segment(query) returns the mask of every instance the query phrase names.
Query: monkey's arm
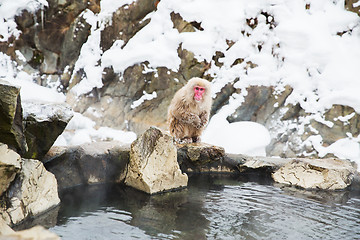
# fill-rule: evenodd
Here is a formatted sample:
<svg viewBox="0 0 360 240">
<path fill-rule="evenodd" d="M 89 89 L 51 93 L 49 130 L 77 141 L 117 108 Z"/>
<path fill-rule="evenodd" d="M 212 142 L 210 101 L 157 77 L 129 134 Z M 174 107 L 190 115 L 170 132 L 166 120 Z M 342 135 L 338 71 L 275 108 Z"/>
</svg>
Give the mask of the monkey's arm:
<svg viewBox="0 0 360 240">
<path fill-rule="evenodd" d="M 196 128 L 201 128 L 202 126 L 202 122 L 199 116 L 194 113 L 182 109 L 178 109 L 178 111 L 172 111 L 172 113 L 173 117 L 179 120 L 180 122 L 191 125 Z"/>
<path fill-rule="evenodd" d="M 209 117 L 210 113 L 206 111 L 202 111 L 204 112 L 201 112 L 199 116 L 201 123 L 201 125 L 202 127 L 206 125 L 208 122 Z"/>
</svg>

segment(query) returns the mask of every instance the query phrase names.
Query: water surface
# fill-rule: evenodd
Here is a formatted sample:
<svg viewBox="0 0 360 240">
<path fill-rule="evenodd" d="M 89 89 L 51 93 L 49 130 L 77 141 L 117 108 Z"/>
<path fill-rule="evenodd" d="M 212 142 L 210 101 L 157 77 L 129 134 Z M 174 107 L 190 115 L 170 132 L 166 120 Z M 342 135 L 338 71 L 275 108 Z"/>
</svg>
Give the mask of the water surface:
<svg viewBox="0 0 360 240">
<path fill-rule="evenodd" d="M 63 240 L 98 239 L 253 239 L 360 239 L 360 193 L 355 191 L 325 192 L 312 192 L 278 186 L 274 186 L 270 181 L 260 182 L 256 180 L 242 179 L 234 177 L 215 175 L 190 176 L 188 188 L 181 191 L 149 196 L 143 193 L 121 185 L 101 185 L 75 188 L 61 194 L 62 203 L 59 209 L 56 226 L 49 229 L 61 236 Z"/>
</svg>

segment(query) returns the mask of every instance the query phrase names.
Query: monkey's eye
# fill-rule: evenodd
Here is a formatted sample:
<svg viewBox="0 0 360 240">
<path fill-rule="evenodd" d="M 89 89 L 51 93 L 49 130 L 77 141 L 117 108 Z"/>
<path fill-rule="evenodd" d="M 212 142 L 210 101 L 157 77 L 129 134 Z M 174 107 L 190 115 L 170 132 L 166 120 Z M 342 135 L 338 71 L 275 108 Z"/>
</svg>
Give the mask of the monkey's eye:
<svg viewBox="0 0 360 240">
<path fill-rule="evenodd" d="M 195 85 L 194 90 L 198 92 L 202 92 L 205 91 L 205 88 L 197 86 L 196 87 Z"/>
</svg>

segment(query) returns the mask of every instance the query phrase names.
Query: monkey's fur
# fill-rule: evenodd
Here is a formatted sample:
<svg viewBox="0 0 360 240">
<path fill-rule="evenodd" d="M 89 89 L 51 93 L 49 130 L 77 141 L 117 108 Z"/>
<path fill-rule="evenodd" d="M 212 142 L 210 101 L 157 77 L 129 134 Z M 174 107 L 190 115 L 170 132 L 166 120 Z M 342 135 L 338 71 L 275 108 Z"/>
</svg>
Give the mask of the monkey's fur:
<svg viewBox="0 0 360 240">
<path fill-rule="evenodd" d="M 211 90 L 211 85 L 209 81 L 199 78 L 191 78 L 187 84 L 177 91 L 172 100 L 168 109 L 168 121 L 170 134 L 174 137 L 177 142 L 184 143 L 199 142 L 201 134 L 205 128 L 208 122 L 212 103 Z M 202 98 L 199 102 L 194 99 L 194 86 L 200 86 L 205 88 L 205 92 L 202 94 Z"/>
</svg>

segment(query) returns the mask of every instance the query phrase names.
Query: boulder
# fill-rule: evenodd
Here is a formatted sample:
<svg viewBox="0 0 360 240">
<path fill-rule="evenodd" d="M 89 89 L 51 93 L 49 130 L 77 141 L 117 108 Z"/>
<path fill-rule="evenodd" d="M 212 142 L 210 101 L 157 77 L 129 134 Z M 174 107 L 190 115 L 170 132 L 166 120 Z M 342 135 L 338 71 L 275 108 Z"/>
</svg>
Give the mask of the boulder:
<svg viewBox="0 0 360 240">
<path fill-rule="evenodd" d="M 128 171 L 125 180 L 125 184 L 147 193 L 152 194 L 175 189 L 182 188 L 187 186 L 188 179 L 187 175 L 182 173 L 177 161 L 177 150 L 175 145 L 171 136 L 163 133 L 160 129 L 151 127 L 141 135 L 131 144 L 130 157 L 130 161 L 128 165 Z"/>
<path fill-rule="evenodd" d="M 0 220 L 0 238 L 1 240 L 3 235 L 13 234 L 14 232 L 6 223 L 1 217 Z"/>
<path fill-rule="evenodd" d="M 5 235 L 0 236 L 0 240 L 60 240 L 60 237 L 41 226 L 36 226 L 29 229 L 16 232 L 10 232 L 3 234 Z"/>
<path fill-rule="evenodd" d="M 63 132 L 66 126 L 73 116 L 73 112 L 70 107 L 70 106 L 64 103 L 54 103 L 32 102 L 23 102 L 25 132 L 28 150 L 24 156 L 25 158 L 40 159 L 46 154 L 56 140 L 59 135 Z"/>
<path fill-rule="evenodd" d="M 9 150 L 6 144 L 4 144 L 0 143 L 0 192 L 0 196 L 6 191 L 10 184 L 15 178 L 16 174 L 20 171 L 21 167 L 20 163 L 21 159 L 20 155 L 17 154 L 17 153 L 10 149 Z"/>
<path fill-rule="evenodd" d="M 221 147 L 215 146 L 204 143 L 192 143 L 188 144 L 178 144 L 177 157 L 182 171 L 189 173 L 192 172 L 208 172 L 212 172 L 233 173 L 237 172 L 236 164 L 231 164 L 228 160 L 230 159 L 225 157 L 225 150 Z"/>
<path fill-rule="evenodd" d="M 356 166 L 349 161 L 331 158 L 325 159 L 305 159 L 295 159 L 287 163 L 272 174 L 273 178 L 276 182 L 291 185 L 308 189 L 317 189 L 332 190 L 343 189 L 349 186 L 353 181 L 356 171 Z"/>
<path fill-rule="evenodd" d="M 22 118 L 22 112 L 20 94 L 20 87 L 14 85 L 6 81 L 0 79 L 0 142 L 5 143 L 10 147 L 21 153 L 25 152 L 27 149 L 27 147 L 24 134 Z"/>
<path fill-rule="evenodd" d="M 17 224 L 26 218 L 29 217 L 38 215 L 54 207 L 60 203 L 60 200 L 58 196 L 57 183 L 54 175 L 46 170 L 41 162 L 37 160 L 27 159 L 22 159 L 22 167 L 20 172 L 14 182 L 10 186 L 8 190 L 4 195 L 2 200 L 1 211 L 2 216 L 6 223 L 10 225 Z"/>
<path fill-rule="evenodd" d="M 112 182 L 121 182 L 124 180 L 129 159 L 130 146 L 124 146 L 119 142 L 114 141 L 112 142 L 101 142 L 87 143 L 82 145 L 70 147 L 53 147 L 48 153 L 43 160 L 47 169 L 54 174 L 57 179 L 59 190 L 80 185 L 89 184 L 94 184 Z"/>
</svg>

